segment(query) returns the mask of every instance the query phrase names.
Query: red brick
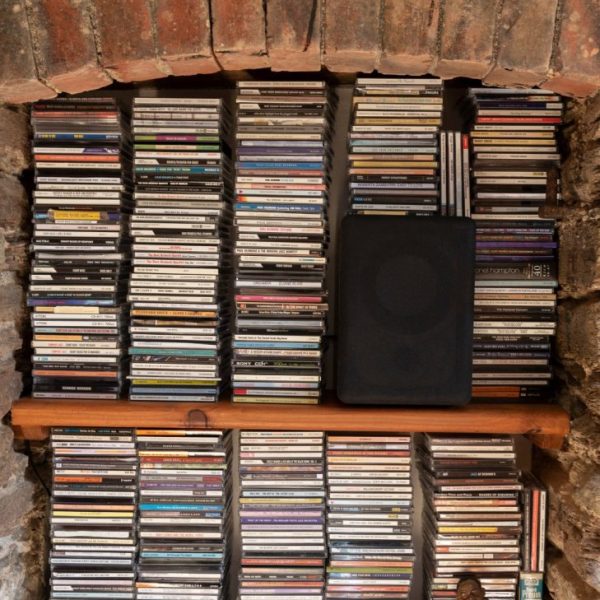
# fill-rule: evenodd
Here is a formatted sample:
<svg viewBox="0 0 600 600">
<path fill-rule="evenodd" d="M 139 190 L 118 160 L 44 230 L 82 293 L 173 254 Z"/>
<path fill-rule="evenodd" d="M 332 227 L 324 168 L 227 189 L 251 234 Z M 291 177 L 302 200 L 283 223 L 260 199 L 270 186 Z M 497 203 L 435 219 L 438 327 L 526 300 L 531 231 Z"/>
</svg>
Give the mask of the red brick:
<svg viewBox="0 0 600 600">
<path fill-rule="evenodd" d="M 381 6 L 379 0 L 327 0 L 325 5 L 324 52 L 324 66 L 334 72 L 370 72 L 375 69 L 380 50 L 380 36 L 379 31 Z"/>
<path fill-rule="evenodd" d="M 166 64 L 174 75 L 192 75 L 202 73 L 212 73 L 219 70 L 212 51 L 211 40 L 210 8 L 208 0 L 159 0 L 155 5 L 156 40 L 158 57 Z"/>
<path fill-rule="evenodd" d="M 322 4 L 320 0 L 267 0 L 267 46 L 271 69 L 277 71 L 319 71 L 321 67 L 320 47 L 321 43 L 321 16 Z"/>
<path fill-rule="evenodd" d="M 600 88 L 600 3 L 596 0 L 564 0 L 555 60 L 548 81 L 542 86 L 565 95 L 581 97 L 593 94 Z"/>
<path fill-rule="evenodd" d="M 262 0 L 211 0 L 213 25 L 212 29 L 213 41 L 213 49 L 218 61 L 224 70 L 240 70 L 264 68 L 269 66 L 265 34 L 265 17 Z"/>
<path fill-rule="evenodd" d="M 26 12 L 20 0 L 0 0 L 0 75 L 0 101 L 15 103 L 28 102 L 43 98 L 51 98 L 57 94 L 38 80 L 29 31 Z"/>
<path fill-rule="evenodd" d="M 35 52 L 41 78 L 57 90 L 70 93 L 77 93 L 109 85 L 113 81 L 98 64 L 96 49 L 87 0 L 27 0 L 28 15 L 31 34 L 35 42 Z"/>
<path fill-rule="evenodd" d="M 377 68 L 380 72 L 388 74 L 421 75 L 427 73 L 435 58 L 440 6 L 440 0 L 384 0 L 382 52 L 380 62 Z"/>
<path fill-rule="evenodd" d="M 498 40 L 498 49 L 495 66 L 485 79 L 485 84 L 504 86 L 536 86 L 546 79 L 551 59 L 558 0 L 514 0 L 504 3 L 497 30 Z"/>
<path fill-rule="evenodd" d="M 445 78 L 459 77 L 483 78 L 491 70 L 493 57 L 495 24 L 500 0 L 446 0 L 443 6 L 443 24 L 440 41 L 440 54 L 438 62 L 434 69 L 435 74 Z"/>
<path fill-rule="evenodd" d="M 146 0 L 94 0 L 96 25 L 98 35 L 101 64 L 116 80 L 126 82 L 161 78 L 168 74 L 158 63 L 153 37 L 153 25 L 149 5 Z"/>
</svg>

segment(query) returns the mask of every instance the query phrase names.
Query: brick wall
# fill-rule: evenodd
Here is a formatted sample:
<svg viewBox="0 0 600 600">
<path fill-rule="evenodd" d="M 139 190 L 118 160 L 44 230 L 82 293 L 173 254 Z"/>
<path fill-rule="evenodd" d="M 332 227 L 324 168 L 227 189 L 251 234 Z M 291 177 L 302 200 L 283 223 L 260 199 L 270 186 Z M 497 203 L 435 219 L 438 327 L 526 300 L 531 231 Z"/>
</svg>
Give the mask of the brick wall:
<svg viewBox="0 0 600 600">
<path fill-rule="evenodd" d="M 491 85 L 540 85 L 569 96 L 585 97 L 600 89 L 600 4 L 595 0 L 157 0 L 0 0 L 0 101 L 18 103 L 51 97 L 61 92 L 74 93 L 103 87 L 114 81 L 126 82 L 150 80 L 167 76 L 267 68 L 279 71 L 318 71 L 323 67 L 338 73 L 372 72 L 401 75 L 435 74 L 445 78 L 460 76 L 478 78 Z"/>
</svg>

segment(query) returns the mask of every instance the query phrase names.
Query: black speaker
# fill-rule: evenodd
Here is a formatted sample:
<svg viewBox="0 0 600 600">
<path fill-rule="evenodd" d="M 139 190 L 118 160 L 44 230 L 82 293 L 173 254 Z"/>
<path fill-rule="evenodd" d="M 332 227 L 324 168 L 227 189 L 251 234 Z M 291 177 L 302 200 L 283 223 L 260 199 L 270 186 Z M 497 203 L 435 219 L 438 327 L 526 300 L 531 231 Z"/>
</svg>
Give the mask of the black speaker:
<svg viewBox="0 0 600 600">
<path fill-rule="evenodd" d="M 337 389 L 340 398 L 344 403 L 382 405 L 464 405 L 470 400 L 471 392 L 475 239 L 475 224 L 468 218 L 347 215 L 342 221 L 339 259 Z"/>
</svg>

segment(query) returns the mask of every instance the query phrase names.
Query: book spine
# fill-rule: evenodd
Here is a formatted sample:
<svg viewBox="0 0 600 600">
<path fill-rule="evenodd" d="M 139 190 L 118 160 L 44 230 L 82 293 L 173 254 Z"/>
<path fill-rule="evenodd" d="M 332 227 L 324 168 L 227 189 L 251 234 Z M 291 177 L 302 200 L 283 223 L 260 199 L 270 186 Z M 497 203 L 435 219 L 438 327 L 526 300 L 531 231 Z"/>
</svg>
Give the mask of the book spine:
<svg viewBox="0 0 600 600">
<path fill-rule="evenodd" d="M 451 132 L 447 132 L 448 169 L 448 207 L 447 216 L 455 216 L 456 203 L 455 186 L 455 163 L 453 133 Z"/>
<path fill-rule="evenodd" d="M 464 212 L 465 217 L 471 217 L 471 199 L 470 178 L 469 155 L 469 134 L 462 134 L 462 152 L 463 182 Z"/>
<path fill-rule="evenodd" d="M 531 547 L 531 489 L 527 486 L 522 493 L 523 515 L 522 561 L 522 565 L 524 569 L 527 569 L 530 563 Z"/>
<path fill-rule="evenodd" d="M 453 132 L 454 151 L 455 183 L 456 205 L 455 216 L 460 217 L 464 216 L 463 179 L 461 140 L 461 132 Z"/>
<path fill-rule="evenodd" d="M 439 145 L 440 143 L 440 185 L 441 189 L 440 212 L 443 217 L 448 215 L 447 169 L 447 133 L 443 130 L 440 134 Z"/>
<path fill-rule="evenodd" d="M 545 553 L 546 531 L 547 496 L 547 490 L 542 489 L 540 492 L 540 508 L 539 537 L 539 554 L 537 571 L 543 573 L 545 568 Z"/>
<path fill-rule="evenodd" d="M 538 559 L 538 554 L 539 516 L 540 512 L 539 495 L 539 489 L 533 489 L 532 492 L 531 537 L 531 554 L 529 566 L 529 570 L 533 572 L 537 571 Z"/>
</svg>

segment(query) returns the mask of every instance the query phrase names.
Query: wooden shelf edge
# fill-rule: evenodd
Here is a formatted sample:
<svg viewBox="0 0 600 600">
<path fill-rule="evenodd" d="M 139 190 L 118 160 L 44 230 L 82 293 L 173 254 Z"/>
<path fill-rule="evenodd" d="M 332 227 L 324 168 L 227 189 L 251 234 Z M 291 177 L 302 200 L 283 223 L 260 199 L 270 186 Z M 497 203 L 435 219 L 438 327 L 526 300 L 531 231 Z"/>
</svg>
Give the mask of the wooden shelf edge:
<svg viewBox="0 0 600 600">
<path fill-rule="evenodd" d="M 547 404 L 471 404 L 461 408 L 381 407 L 348 406 L 332 398 L 316 406 L 283 405 L 235 404 L 226 399 L 213 403 L 138 402 L 124 400 L 107 401 L 91 400 L 42 400 L 23 397 L 12 406 L 12 425 L 17 437 L 33 440 L 42 440 L 48 437 L 50 428 L 56 426 L 147 428 L 200 428 L 261 430 L 365 431 L 374 432 L 411 432 L 526 435 L 538 446 L 549 449 L 559 449 L 569 429 L 569 416 L 560 406 Z"/>
</svg>

